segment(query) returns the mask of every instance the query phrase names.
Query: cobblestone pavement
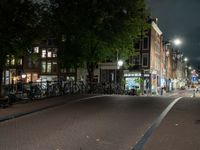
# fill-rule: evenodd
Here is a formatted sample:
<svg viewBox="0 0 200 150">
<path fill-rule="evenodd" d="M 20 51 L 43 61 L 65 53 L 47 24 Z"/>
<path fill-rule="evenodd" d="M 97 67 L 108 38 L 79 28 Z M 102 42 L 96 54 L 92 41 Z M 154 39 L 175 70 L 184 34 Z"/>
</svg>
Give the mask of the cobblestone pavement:
<svg viewBox="0 0 200 150">
<path fill-rule="evenodd" d="M 98 97 L 81 101 L 76 101 L 60 106 L 34 113 L 18 118 L 6 121 L 0 123 L 0 149 L 3 150 L 126 150 L 130 150 L 149 127 L 152 123 L 169 104 L 173 99 L 162 97 L 144 97 L 122 96 L 107 96 L 103 97 Z M 56 98 L 57 102 L 60 99 Z M 65 98 L 59 98 L 61 99 L 65 100 Z"/>
</svg>

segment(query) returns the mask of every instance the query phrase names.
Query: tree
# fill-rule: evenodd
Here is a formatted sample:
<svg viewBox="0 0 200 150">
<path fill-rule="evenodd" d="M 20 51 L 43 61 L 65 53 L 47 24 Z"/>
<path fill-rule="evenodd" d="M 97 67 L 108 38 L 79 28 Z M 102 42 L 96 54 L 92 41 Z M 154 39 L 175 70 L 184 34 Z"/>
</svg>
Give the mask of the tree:
<svg viewBox="0 0 200 150">
<path fill-rule="evenodd" d="M 43 29 L 42 20 L 45 13 L 44 5 L 38 4 L 40 3 L 35 3 L 30 0 L 11 0 L 13 1 L 5 0 L 1 0 L 0 3 L 0 21 L 1 19 L 0 28 L 0 49 L 1 47 L 0 54 L 0 92 L 2 97 L 2 75 L 5 65 L 7 59 L 9 55 L 13 55 L 18 56 L 23 54 L 23 52 L 30 48 L 34 40 L 36 40 L 41 34 L 41 29 Z"/>
<path fill-rule="evenodd" d="M 68 65 L 77 66 L 84 63 L 86 64 L 89 76 L 91 81 L 94 75 L 94 70 L 96 65 L 101 61 L 109 57 L 114 59 L 113 55 L 115 55 L 117 50 L 121 57 L 125 58 L 132 53 L 133 47 L 133 40 L 138 37 L 141 32 L 141 28 L 145 23 L 145 5 L 144 0 L 78 0 L 51 0 L 52 8 L 53 6 L 54 21 L 56 29 L 58 35 L 65 35 L 65 42 L 63 45 L 64 50 L 61 55 L 64 63 Z"/>
</svg>

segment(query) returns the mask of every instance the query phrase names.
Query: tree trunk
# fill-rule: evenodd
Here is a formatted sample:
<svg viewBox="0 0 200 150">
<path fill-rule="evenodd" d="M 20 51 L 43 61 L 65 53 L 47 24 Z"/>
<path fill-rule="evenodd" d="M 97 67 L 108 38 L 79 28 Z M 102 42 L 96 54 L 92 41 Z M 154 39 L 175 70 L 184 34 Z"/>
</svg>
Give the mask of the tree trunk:
<svg viewBox="0 0 200 150">
<path fill-rule="evenodd" d="M 94 89 L 94 74 L 95 64 L 92 62 L 88 62 L 87 64 L 88 78 L 88 83 L 90 88 L 90 92 L 92 92 Z"/>
</svg>

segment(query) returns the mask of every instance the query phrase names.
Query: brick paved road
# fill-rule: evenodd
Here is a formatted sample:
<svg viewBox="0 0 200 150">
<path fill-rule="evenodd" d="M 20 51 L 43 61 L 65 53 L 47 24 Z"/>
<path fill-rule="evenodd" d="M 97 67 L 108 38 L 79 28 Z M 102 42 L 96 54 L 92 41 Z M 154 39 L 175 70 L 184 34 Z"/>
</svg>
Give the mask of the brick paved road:
<svg viewBox="0 0 200 150">
<path fill-rule="evenodd" d="M 142 97 L 120 96 L 108 96 L 106 97 L 91 99 L 64 105 L 55 108 L 49 109 L 11 120 L 0 123 L 0 150 L 130 150 L 152 123 L 169 104 L 173 100 L 165 97 L 161 98 L 157 97 Z"/>
<path fill-rule="evenodd" d="M 147 143 L 145 145 L 143 150 L 200 150 L 200 99 L 198 98 L 184 98 L 176 104 L 154 133 L 149 139 Z"/>
</svg>

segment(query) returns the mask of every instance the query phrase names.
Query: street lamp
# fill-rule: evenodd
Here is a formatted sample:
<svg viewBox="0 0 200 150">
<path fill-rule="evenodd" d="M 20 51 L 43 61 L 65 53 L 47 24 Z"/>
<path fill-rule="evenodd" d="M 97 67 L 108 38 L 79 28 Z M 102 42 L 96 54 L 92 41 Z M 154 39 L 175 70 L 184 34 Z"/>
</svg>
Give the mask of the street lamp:
<svg viewBox="0 0 200 150">
<path fill-rule="evenodd" d="M 178 39 L 176 39 L 172 42 L 177 46 L 181 45 L 182 43 L 182 41 L 181 40 L 177 38 Z"/>
<path fill-rule="evenodd" d="M 117 67 L 118 69 L 123 66 L 123 61 L 122 60 L 118 60 L 117 65 Z"/>
<path fill-rule="evenodd" d="M 22 79 L 25 79 L 26 78 L 26 74 L 24 73 L 21 75 Z"/>
<path fill-rule="evenodd" d="M 23 93 L 23 81 L 26 77 L 26 74 L 24 73 L 21 75 L 22 79 L 22 95 Z"/>
<path fill-rule="evenodd" d="M 187 62 L 188 60 L 187 56 L 186 58 L 185 56 L 184 61 Z"/>
</svg>

